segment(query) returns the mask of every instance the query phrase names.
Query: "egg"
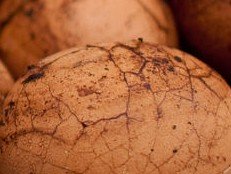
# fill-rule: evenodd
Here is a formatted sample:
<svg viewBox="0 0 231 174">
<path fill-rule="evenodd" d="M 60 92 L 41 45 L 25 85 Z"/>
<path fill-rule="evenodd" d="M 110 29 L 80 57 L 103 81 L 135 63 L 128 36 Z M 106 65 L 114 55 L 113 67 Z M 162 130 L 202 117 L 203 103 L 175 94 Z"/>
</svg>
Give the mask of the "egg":
<svg viewBox="0 0 231 174">
<path fill-rule="evenodd" d="M 0 173 L 15 173 L 19 174 L 30 173 L 38 173 L 42 174 L 49 173 L 120 174 L 160 174 L 188 174 L 192 173 L 199 174 L 215 174 L 228 171 L 231 163 L 231 113 L 231 91 L 229 85 L 212 69 L 194 57 L 181 51 L 156 44 L 139 41 L 130 42 L 116 42 L 101 44 L 93 44 L 83 47 L 77 47 L 56 54 L 44 59 L 30 69 L 27 74 L 18 80 L 7 97 L 4 106 L 3 124 L 0 125 L 0 140 L 1 144 L 0 163 Z"/>
<path fill-rule="evenodd" d="M 231 41 L 230 37 L 231 33 L 231 5 L 229 0 L 221 0 L 217 1 L 207 0 L 194 1 L 176 0 L 169 0 L 176 18 L 179 25 L 179 29 L 181 32 L 183 38 L 189 47 L 188 51 L 197 56 L 202 60 L 206 62 L 219 72 L 231 83 Z"/>
<path fill-rule="evenodd" d="M 0 114 L 1 116 L 3 102 L 6 95 L 13 85 L 13 79 L 3 63 L 2 62 L 0 59 Z"/>
<path fill-rule="evenodd" d="M 5 0 L 1 3 L 0 12 L 0 42 L 1 58 L 7 65 L 16 79 L 23 74 L 27 66 L 35 63 L 42 58 L 61 50 L 72 47 L 101 42 L 126 41 L 132 39 L 142 38 L 148 41 L 164 44 L 170 46 L 177 47 L 178 43 L 177 35 L 174 21 L 168 5 L 164 1 L 154 0 L 97 0 L 97 2 L 94 0 L 75 1 L 71 0 L 58 0 L 54 1 L 40 0 L 35 1 L 31 0 L 26 1 L 22 0 Z"/>
</svg>

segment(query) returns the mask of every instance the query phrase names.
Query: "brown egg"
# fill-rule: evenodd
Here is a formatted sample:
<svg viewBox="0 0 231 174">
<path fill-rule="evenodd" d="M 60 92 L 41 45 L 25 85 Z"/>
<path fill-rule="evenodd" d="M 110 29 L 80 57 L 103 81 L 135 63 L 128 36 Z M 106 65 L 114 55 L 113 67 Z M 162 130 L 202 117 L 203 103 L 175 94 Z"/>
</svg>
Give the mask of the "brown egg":
<svg viewBox="0 0 231 174">
<path fill-rule="evenodd" d="M 0 24 L 2 24 L 0 31 L 0 44 L 1 56 L 12 72 L 15 78 L 20 76 L 27 66 L 36 62 L 43 57 L 69 47 L 101 42 L 123 41 L 140 38 L 150 41 L 176 47 L 178 43 L 175 25 L 169 8 L 164 1 L 154 0 L 116 0 L 97 0 L 97 4 L 95 0 L 74 1 L 72 0 L 58 0 L 54 1 L 42 0 L 32 1 L 34 0 L 3 0 L 0 7 Z"/>
<path fill-rule="evenodd" d="M 183 52 L 158 45 L 133 41 L 129 43 L 117 43 L 94 45 L 67 50 L 42 60 L 39 64 L 31 68 L 27 74 L 18 81 L 6 99 L 4 109 L 7 114 L 3 116 L 3 123 L 0 127 L 0 140 L 1 144 L 0 163 L 0 174 L 12 173 L 23 174 L 27 173 L 42 174 L 49 173 L 117 174 L 192 174 L 215 174 L 228 171 L 231 163 L 231 89 L 219 75 L 199 60 Z"/>
<path fill-rule="evenodd" d="M 8 71 L 4 65 L 0 59 L 0 116 L 2 111 L 2 106 L 4 99 L 6 95 L 13 85 L 13 80 L 11 76 Z"/>
<path fill-rule="evenodd" d="M 200 55 L 201 59 L 205 61 L 212 66 L 217 70 L 223 75 L 231 82 L 231 25 L 231 0 L 202 0 L 198 1 L 188 0 L 170 0 L 179 25 L 179 29 L 180 29 L 184 38 L 191 48 L 193 54 Z"/>
</svg>

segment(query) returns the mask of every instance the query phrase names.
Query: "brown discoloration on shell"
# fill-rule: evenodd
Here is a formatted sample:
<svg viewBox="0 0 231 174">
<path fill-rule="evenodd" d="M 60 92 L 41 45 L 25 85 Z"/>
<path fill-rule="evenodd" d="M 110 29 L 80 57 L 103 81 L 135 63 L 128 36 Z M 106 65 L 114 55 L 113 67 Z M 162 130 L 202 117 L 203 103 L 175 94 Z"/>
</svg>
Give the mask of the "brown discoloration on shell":
<svg viewBox="0 0 231 174">
<path fill-rule="evenodd" d="M 198 56 L 216 69 L 222 74 L 231 82 L 231 38 L 230 40 L 231 32 L 231 7 L 230 0 L 202 0 L 198 1 L 188 0 L 170 0 L 174 13 L 179 24 L 179 30 L 181 30 L 183 36 L 186 42 L 191 49 L 188 51 Z"/>
<path fill-rule="evenodd" d="M 43 76 L 44 78 L 44 72 L 37 72 L 39 73 L 35 73 L 28 76 L 22 83 L 25 84 L 35 81 L 38 79 L 42 78 Z"/>
<path fill-rule="evenodd" d="M 81 97 L 83 97 L 93 94 L 100 94 L 98 93 L 94 90 L 90 88 L 88 88 L 82 87 L 84 88 L 80 88 L 76 91 L 78 91 L 78 95 Z M 104 76 L 103 76 L 104 78 L 106 77 Z"/>
<path fill-rule="evenodd" d="M 133 39 L 142 38 L 146 41 L 150 41 L 171 46 L 177 46 L 178 44 L 176 31 L 171 13 L 168 6 L 160 0 L 117 0 L 116 4 L 113 0 L 98 0 L 96 4 L 93 0 L 76 1 L 68 0 L 51 1 L 41 0 L 2 0 L 2 9 L 0 9 L 0 30 L 0 51 L 4 54 L 3 59 L 8 66 L 15 77 L 19 77 L 25 70 L 28 65 L 33 64 L 43 57 L 47 56 L 60 50 L 76 46 L 99 42 L 124 41 Z"/>
<path fill-rule="evenodd" d="M 81 173 L 85 174 L 106 173 L 130 173 L 134 174 L 147 173 L 157 174 L 162 173 L 190 173 L 203 174 L 209 172 L 213 174 L 220 173 L 229 167 L 231 160 L 230 147 L 231 135 L 231 89 L 220 76 L 200 61 L 182 52 L 169 48 L 138 41 L 139 42 L 122 43 L 94 45 L 62 52 L 42 60 L 36 67 L 43 70 L 46 75 L 42 78 L 31 83 L 21 84 L 31 73 L 26 74 L 18 83 L 6 100 L 4 109 L 9 110 L 8 115 L 4 117 L 5 124 L 0 124 L 0 140 L 1 144 L 0 169 L 5 173 Z M 174 72 L 168 70 L 169 66 L 174 67 Z M 158 66 L 152 62 L 159 62 Z M 182 59 L 176 59 L 176 55 Z"/>
</svg>

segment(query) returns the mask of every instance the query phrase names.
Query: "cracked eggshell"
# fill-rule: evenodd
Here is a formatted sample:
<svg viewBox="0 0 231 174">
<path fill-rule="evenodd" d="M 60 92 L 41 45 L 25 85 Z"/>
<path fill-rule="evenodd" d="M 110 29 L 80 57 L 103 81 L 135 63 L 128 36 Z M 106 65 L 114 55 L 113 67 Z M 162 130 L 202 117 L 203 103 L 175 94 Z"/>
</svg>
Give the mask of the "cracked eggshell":
<svg viewBox="0 0 231 174">
<path fill-rule="evenodd" d="M 5 96 L 11 88 L 13 85 L 13 80 L 10 74 L 3 63 L 2 62 L 0 59 L 0 114 L 2 111 L 2 106 Z"/>
<path fill-rule="evenodd" d="M 6 100 L 4 108 L 5 112 L 0 129 L 0 173 L 15 173 L 19 174 L 30 173 L 38 173 L 43 174 L 47 173 L 120 174 L 161 174 L 187 174 L 191 173 L 200 174 L 217 174 L 227 170 L 231 163 L 231 113 L 231 89 L 220 76 L 206 65 L 190 55 L 177 50 L 158 45 L 134 41 L 129 43 L 116 43 L 95 45 L 67 50 L 44 59 L 37 65 L 30 68 L 29 72 L 23 77 L 19 79 Z"/>
<path fill-rule="evenodd" d="M 230 0 L 202 0 L 198 1 L 188 0 L 169 0 L 173 8 L 173 10 L 179 25 L 179 29 L 187 42 L 192 49 L 192 53 L 200 55 L 201 58 L 220 72 L 231 83 L 231 41 L 230 37 L 231 35 L 231 5 Z"/>
<path fill-rule="evenodd" d="M 140 38 L 150 41 L 176 47 L 178 44 L 177 35 L 174 22 L 169 8 L 164 1 L 154 0 L 116 0 L 97 0 L 97 4 L 94 0 L 83 0 L 79 1 L 67 0 L 58 0 L 54 1 L 40 0 L 34 1 L 30 0 L 26 1 L 22 0 L 2 0 L 0 8 L 0 25 L 2 24 L 0 31 L 0 49 L 2 54 L 2 58 L 10 69 L 16 79 L 21 75 L 28 65 L 35 63 L 40 59 L 61 50 L 74 46 L 78 46 L 92 43 L 101 42 L 122 41 Z"/>
</svg>

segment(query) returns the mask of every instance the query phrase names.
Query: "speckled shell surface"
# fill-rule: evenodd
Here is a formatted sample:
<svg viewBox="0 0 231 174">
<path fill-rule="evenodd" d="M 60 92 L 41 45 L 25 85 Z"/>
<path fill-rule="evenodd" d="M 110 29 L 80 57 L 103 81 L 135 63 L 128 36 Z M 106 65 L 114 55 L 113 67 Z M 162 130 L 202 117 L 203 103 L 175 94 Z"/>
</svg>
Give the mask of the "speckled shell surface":
<svg viewBox="0 0 231 174">
<path fill-rule="evenodd" d="M 182 174 L 214 174 L 221 173 L 229 167 L 231 162 L 231 113 L 231 89 L 220 76 L 206 65 L 190 55 L 177 50 L 158 45 L 137 41 L 127 43 L 111 43 L 75 48 L 59 53 L 44 59 L 37 65 L 30 68 L 27 74 L 18 81 L 7 97 L 4 108 L 5 113 L 2 119 L 0 127 L 0 174 L 13 173 L 22 174 L 26 173 L 41 174 L 49 173 L 116 174 L 157 174 L 164 173 L 173 174 L 177 173 Z"/>
</svg>

